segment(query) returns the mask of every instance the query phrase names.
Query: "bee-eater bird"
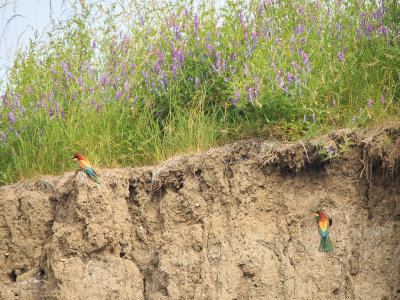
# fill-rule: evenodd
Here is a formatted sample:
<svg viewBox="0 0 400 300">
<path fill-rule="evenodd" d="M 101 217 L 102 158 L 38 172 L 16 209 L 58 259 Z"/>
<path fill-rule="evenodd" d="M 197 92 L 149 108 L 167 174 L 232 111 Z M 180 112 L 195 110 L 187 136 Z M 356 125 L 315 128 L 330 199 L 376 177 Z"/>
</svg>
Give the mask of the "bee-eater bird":
<svg viewBox="0 0 400 300">
<path fill-rule="evenodd" d="M 319 227 L 319 231 L 321 236 L 321 239 L 318 250 L 321 251 L 330 253 L 333 249 L 333 245 L 331 240 L 329 236 L 330 227 L 332 224 L 332 220 L 325 215 L 322 211 L 318 210 L 319 211 L 313 211 L 312 209 L 312 211 L 317 219 Z"/>
<path fill-rule="evenodd" d="M 78 153 L 77 152 L 74 156 L 69 158 L 70 159 L 72 159 L 80 169 L 89 175 L 99 184 L 101 183 L 97 177 L 95 173 L 88 160 L 80 154 Z"/>
</svg>

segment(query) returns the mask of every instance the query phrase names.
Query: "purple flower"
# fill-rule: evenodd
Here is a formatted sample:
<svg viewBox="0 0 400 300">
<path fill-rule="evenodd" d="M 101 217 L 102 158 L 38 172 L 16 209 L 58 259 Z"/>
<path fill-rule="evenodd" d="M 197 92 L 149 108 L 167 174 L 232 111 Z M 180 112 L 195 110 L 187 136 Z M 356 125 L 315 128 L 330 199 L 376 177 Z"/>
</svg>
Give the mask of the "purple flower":
<svg viewBox="0 0 400 300">
<path fill-rule="evenodd" d="M 98 103 L 97 106 L 97 111 L 100 115 L 100 103 Z"/>
<path fill-rule="evenodd" d="M 251 104 L 254 105 L 252 98 L 252 94 L 250 94 L 252 93 L 248 94 L 248 97 Z"/>
<path fill-rule="evenodd" d="M 303 57 L 303 64 L 308 66 L 308 62 L 309 63 L 307 52 L 306 54 L 305 52 L 301 50 L 300 53 Z"/>
<path fill-rule="evenodd" d="M 252 92 L 252 88 L 249 87 L 251 86 L 246 86 L 246 90 L 248 93 L 247 95 L 251 104 L 254 105 L 253 101 Z"/>
<path fill-rule="evenodd" d="M 61 65 L 64 71 L 69 78 L 72 78 L 72 76 L 67 69 L 67 68 L 64 63 L 65 62 L 61 61 Z M 68 61 L 67 63 L 69 63 Z"/>
<path fill-rule="evenodd" d="M 306 122 L 306 115 L 304 113 L 303 122 Z"/>
<path fill-rule="evenodd" d="M 314 111 L 312 116 L 313 120 L 313 124 L 315 124 L 315 115 Z"/>
<path fill-rule="evenodd" d="M 198 87 L 199 83 L 199 79 L 197 76 L 195 79 L 195 84 L 196 90 Z"/>
<path fill-rule="evenodd" d="M 14 98 L 17 109 L 18 108 L 22 107 L 21 106 L 19 101 L 18 96 L 16 96 Z"/>
<path fill-rule="evenodd" d="M 9 118 L 10 124 L 11 126 L 14 122 L 15 124 L 16 119 L 11 110 L 9 113 Z"/>
<path fill-rule="evenodd" d="M 344 54 L 343 53 L 339 51 L 337 54 L 340 61 L 343 63 L 344 59 Z"/>
<path fill-rule="evenodd" d="M 355 123 L 356 119 L 356 118 L 355 114 L 352 119 L 353 123 Z"/>
<path fill-rule="evenodd" d="M 95 102 L 93 97 L 91 103 L 92 101 L 92 107 L 95 107 Z"/>
<path fill-rule="evenodd" d="M 235 52 L 231 54 L 231 61 L 233 62 L 237 56 L 237 55 Z"/>
<path fill-rule="evenodd" d="M 242 15 L 241 10 L 238 14 L 238 16 L 240 20 L 241 24 L 243 24 L 243 13 Z"/>
<path fill-rule="evenodd" d="M 179 31 L 179 27 L 177 24 L 175 27 L 175 35 L 176 39 L 179 39 L 180 38 Z"/>
<path fill-rule="evenodd" d="M 291 78 L 292 77 L 291 73 L 288 73 L 286 77 L 287 81 L 288 88 L 290 86 Z"/>
<path fill-rule="evenodd" d="M 371 98 L 368 102 L 368 104 L 372 110 L 372 104 L 373 106 Z"/>
<path fill-rule="evenodd" d="M 383 105 L 384 103 L 384 96 L 382 94 L 381 101 Z"/>
<path fill-rule="evenodd" d="M 279 85 L 283 90 L 284 85 L 284 81 L 282 77 L 280 77 Z"/>
<path fill-rule="evenodd" d="M 259 93 L 257 87 L 254 87 L 253 90 L 253 94 L 255 99 L 257 99 L 257 97 Z"/>
<path fill-rule="evenodd" d="M 198 31 L 198 17 L 196 13 L 194 21 L 194 34 L 197 35 Z"/>
<path fill-rule="evenodd" d="M 336 104 L 334 98 L 333 100 L 333 104 L 336 108 Z"/>
<path fill-rule="evenodd" d="M 160 72 L 160 67 L 158 59 L 156 62 L 156 66 L 157 74 L 161 73 Z"/>
<path fill-rule="evenodd" d="M 92 45 L 93 49 L 97 48 L 96 47 L 96 42 L 97 41 L 93 40 Z"/>
<path fill-rule="evenodd" d="M 121 91 L 118 91 L 116 94 L 116 96 L 119 100 L 121 96 Z"/>
<path fill-rule="evenodd" d="M 166 73 L 164 69 L 162 71 L 162 77 L 165 85 L 167 85 L 167 82 Z"/>
<path fill-rule="evenodd" d="M 217 60 L 216 69 L 219 70 L 221 66 L 221 51 L 218 51 L 217 54 Z"/>
<path fill-rule="evenodd" d="M 64 116 L 65 118 L 64 109 L 64 108 L 63 107 L 61 113 L 63 118 Z"/>
<path fill-rule="evenodd" d="M 146 88 L 148 85 L 148 81 L 145 70 L 142 70 L 142 74 L 144 78 L 146 83 Z"/>
<path fill-rule="evenodd" d="M 174 74 L 174 79 L 177 79 L 177 74 L 175 64 L 171 66 L 171 68 Z"/>
<path fill-rule="evenodd" d="M 78 78 L 78 83 L 81 87 L 83 83 L 83 80 L 80 78 Z"/>
</svg>

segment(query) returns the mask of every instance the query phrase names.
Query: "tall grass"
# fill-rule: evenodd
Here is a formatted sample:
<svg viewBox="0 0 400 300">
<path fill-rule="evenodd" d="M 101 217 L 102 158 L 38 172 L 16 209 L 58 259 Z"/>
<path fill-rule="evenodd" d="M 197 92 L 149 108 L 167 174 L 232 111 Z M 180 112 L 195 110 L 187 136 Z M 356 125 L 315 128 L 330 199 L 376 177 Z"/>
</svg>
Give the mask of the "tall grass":
<svg viewBox="0 0 400 300">
<path fill-rule="evenodd" d="M 400 49 L 399 44 L 399 8 L 395 1 L 268 1 L 233 2 L 218 10 L 211 6 L 172 5 L 139 11 L 125 7 L 123 12 L 107 11 L 98 6 L 83 6 L 66 24 L 53 28 L 51 43 L 44 44 L 34 38 L 26 50 L 18 56 L 10 72 L 0 108 L 0 185 L 40 174 L 59 174 L 74 167 L 66 158 L 79 151 L 97 166 L 110 167 L 143 165 L 162 161 L 177 153 L 202 151 L 219 143 L 247 136 L 276 136 L 289 139 L 312 136 L 333 127 L 364 126 L 396 117 L 399 112 Z M 101 20 L 101 26 L 95 26 L 95 20 Z M 91 16 L 94 9 L 97 13 L 95 19 Z"/>
</svg>

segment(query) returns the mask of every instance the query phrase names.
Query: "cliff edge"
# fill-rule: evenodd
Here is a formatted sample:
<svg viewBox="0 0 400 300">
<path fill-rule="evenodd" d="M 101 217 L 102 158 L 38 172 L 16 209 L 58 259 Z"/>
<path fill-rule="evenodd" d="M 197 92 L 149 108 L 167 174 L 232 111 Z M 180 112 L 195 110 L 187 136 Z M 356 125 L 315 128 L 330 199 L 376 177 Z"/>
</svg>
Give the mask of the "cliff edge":
<svg viewBox="0 0 400 300">
<path fill-rule="evenodd" d="M 398 178 L 400 161 L 400 124 L 393 124 L 367 132 L 335 131 L 312 142 L 283 143 L 255 139 L 242 141 L 200 154 L 174 157 L 158 166 L 127 169 L 97 169 L 103 184 L 99 185 L 81 172 L 72 172 L 56 177 L 44 177 L 39 180 L 22 182 L 0 188 L 0 299 L 400 299 L 400 187 Z M 333 253 L 318 252 L 319 234 L 315 218 L 310 209 L 321 209 L 332 218 L 331 237 L 334 246 Z M 339 156 L 331 159 L 326 149 L 330 143 L 329 149 L 340 152 Z"/>
</svg>

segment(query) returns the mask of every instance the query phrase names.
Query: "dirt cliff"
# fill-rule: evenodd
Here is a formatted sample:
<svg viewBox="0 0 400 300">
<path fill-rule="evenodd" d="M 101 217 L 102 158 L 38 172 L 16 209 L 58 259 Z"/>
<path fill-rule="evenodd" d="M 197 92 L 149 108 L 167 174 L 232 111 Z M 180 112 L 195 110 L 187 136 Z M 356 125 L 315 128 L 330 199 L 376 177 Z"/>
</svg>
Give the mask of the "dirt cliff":
<svg viewBox="0 0 400 300">
<path fill-rule="evenodd" d="M 273 142 L 255 139 L 242 141 L 200 154 L 175 157 L 158 166 L 131 169 L 97 170 L 103 183 L 99 185 L 81 172 L 71 172 L 58 177 L 44 177 L 40 180 L 23 182 L 0 188 L 0 299 L 400 299 L 400 188 L 398 180 L 400 156 L 400 124 L 395 124 L 367 132 L 336 131 L 313 141 L 292 143 Z M 334 246 L 333 253 L 318 252 L 319 235 L 315 218 L 309 209 L 321 209 L 332 218 L 331 236 Z M 339 156 L 329 160 L 328 155 L 331 150 L 340 152 Z"/>
</svg>

